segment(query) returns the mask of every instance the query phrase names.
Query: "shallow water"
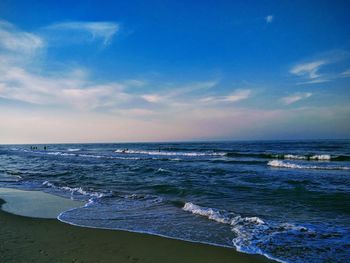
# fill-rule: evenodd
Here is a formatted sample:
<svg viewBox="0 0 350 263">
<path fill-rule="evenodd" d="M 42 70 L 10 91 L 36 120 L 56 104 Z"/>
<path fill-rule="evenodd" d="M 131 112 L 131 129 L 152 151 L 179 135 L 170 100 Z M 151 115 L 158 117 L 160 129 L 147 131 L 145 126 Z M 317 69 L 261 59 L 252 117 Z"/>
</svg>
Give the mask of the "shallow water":
<svg viewBox="0 0 350 263">
<path fill-rule="evenodd" d="M 8 187 L 43 191 L 69 198 L 87 201 L 87 206 L 61 213 L 60 220 L 77 225 L 145 232 L 181 239 L 232 247 L 247 253 L 259 253 L 285 262 L 347 262 L 350 252 L 350 141 L 266 141 L 261 142 L 180 143 L 86 144 L 47 145 L 47 151 L 40 144 L 37 150 L 31 150 L 30 145 L 12 145 L 0 146 L 0 187 Z"/>
<path fill-rule="evenodd" d="M 25 191 L 16 189 L 6 188 L 0 188 L 0 198 L 6 202 L 1 207 L 1 209 L 7 212 L 14 214 L 28 217 L 45 218 L 51 218 L 55 219 L 60 215 L 62 211 L 67 211 L 67 210 L 83 206 L 84 204 L 83 202 L 72 200 L 54 195 L 53 195 L 39 191 Z"/>
</svg>

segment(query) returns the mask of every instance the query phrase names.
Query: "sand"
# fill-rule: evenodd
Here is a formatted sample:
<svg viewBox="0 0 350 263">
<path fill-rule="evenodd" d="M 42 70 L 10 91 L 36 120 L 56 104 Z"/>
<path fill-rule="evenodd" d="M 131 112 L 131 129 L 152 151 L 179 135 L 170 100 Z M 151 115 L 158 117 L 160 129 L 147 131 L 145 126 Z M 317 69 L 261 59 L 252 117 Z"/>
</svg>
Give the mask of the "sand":
<svg viewBox="0 0 350 263">
<path fill-rule="evenodd" d="M 203 263 L 210 262 L 214 263 L 227 262 L 233 263 L 256 262 L 273 262 L 262 256 L 239 253 L 232 249 L 176 240 L 150 235 L 120 231 L 87 228 L 74 226 L 60 222 L 56 219 L 48 219 L 27 217 L 16 215 L 0 210 L 0 262 L 121 262 L 172 262 L 176 263 L 197 262 Z M 4 205 L 4 200 L 0 199 L 1 205 Z"/>
</svg>

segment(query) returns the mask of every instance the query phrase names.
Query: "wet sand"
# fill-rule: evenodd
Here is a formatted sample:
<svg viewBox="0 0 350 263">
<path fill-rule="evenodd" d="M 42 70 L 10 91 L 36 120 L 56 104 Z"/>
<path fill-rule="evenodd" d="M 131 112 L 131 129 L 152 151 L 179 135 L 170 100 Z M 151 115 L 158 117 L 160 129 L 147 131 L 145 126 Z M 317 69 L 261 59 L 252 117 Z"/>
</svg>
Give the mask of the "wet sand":
<svg viewBox="0 0 350 263">
<path fill-rule="evenodd" d="M 49 218 L 56 219 L 62 211 L 66 211 L 70 209 L 80 207 L 84 205 L 85 203 L 81 201 L 77 201 L 42 192 L 38 191 L 27 191 L 9 188 L 0 188 L 0 197 L 6 202 L 2 206 L 2 210 L 13 214 L 30 217 Z"/>
<path fill-rule="evenodd" d="M 232 249 L 218 247 L 176 240 L 143 234 L 120 231 L 86 228 L 69 225 L 61 222 L 56 219 L 45 219 L 20 216 L 16 215 L 0 210 L 0 262 L 122 262 L 177 262 L 189 263 L 192 262 L 211 263 L 227 262 L 234 263 L 263 262 L 273 262 L 261 256 L 239 253 Z M 1 206 L 5 202 L 0 199 Z"/>
</svg>

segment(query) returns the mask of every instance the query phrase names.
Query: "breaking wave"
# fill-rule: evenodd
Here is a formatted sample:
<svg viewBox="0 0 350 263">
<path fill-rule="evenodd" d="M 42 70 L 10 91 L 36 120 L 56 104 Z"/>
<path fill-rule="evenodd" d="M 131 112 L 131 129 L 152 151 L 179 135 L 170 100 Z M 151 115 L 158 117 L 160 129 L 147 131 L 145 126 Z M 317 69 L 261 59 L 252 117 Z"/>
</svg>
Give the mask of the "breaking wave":
<svg viewBox="0 0 350 263">
<path fill-rule="evenodd" d="M 279 223 L 272 221 L 266 221 L 256 216 L 250 217 L 246 217 L 233 213 L 212 208 L 204 207 L 188 202 L 183 206 L 183 210 L 230 226 L 233 236 L 232 243 L 236 250 L 242 252 L 250 254 L 260 254 L 280 262 L 310 262 L 313 260 L 319 262 L 323 262 L 324 258 L 328 256 L 328 246 L 327 242 L 321 243 L 319 239 L 328 240 L 334 240 L 345 238 L 341 233 L 328 228 L 316 229 L 312 227 L 288 223 Z M 314 252 L 301 256 L 297 255 L 302 251 L 304 246 L 307 246 L 309 250 Z M 346 249 L 346 245 L 342 245 L 338 250 Z M 275 248 L 289 248 L 287 249 L 277 249 Z"/>
<path fill-rule="evenodd" d="M 350 170 L 350 167 L 344 166 L 323 166 L 309 165 L 297 164 L 283 161 L 277 160 L 272 160 L 267 163 L 267 165 L 274 167 L 284 168 L 299 169 L 310 169 L 329 170 Z"/>
<path fill-rule="evenodd" d="M 84 190 L 82 187 L 75 187 L 61 186 L 57 186 L 54 184 L 48 181 L 45 181 L 41 184 L 44 186 L 52 188 L 70 192 L 71 194 L 71 198 L 72 198 L 77 194 L 89 197 L 98 198 L 109 196 L 110 194 L 103 193 L 91 191 Z"/>
<path fill-rule="evenodd" d="M 135 154 L 152 155 L 156 155 L 175 156 L 189 156 L 193 157 L 200 156 L 223 156 L 227 153 L 206 152 L 181 152 L 161 151 L 155 151 L 157 150 L 152 151 L 134 150 L 119 149 L 115 150 L 115 153 L 126 154 Z"/>
<path fill-rule="evenodd" d="M 70 148 L 66 151 L 73 152 L 79 151 L 82 149 L 76 148 Z"/>
<path fill-rule="evenodd" d="M 226 153 L 226 156 L 231 157 L 261 158 L 268 159 L 282 159 L 299 160 L 320 161 L 350 161 L 350 156 L 345 155 L 333 156 L 332 156 L 328 154 L 312 154 L 308 155 L 308 154 L 303 155 L 293 154 L 286 154 L 254 153 L 244 153 L 234 152 L 233 152 Z"/>
</svg>

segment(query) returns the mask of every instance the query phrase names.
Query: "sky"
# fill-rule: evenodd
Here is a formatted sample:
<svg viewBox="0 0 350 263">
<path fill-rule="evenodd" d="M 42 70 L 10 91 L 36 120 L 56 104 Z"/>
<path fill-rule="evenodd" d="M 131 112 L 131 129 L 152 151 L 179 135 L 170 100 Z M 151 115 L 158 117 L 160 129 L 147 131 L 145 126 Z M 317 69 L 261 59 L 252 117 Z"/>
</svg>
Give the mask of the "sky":
<svg viewBox="0 0 350 263">
<path fill-rule="evenodd" d="M 350 1 L 344 1 L 167 1 L 104 1 L 31 1 L 1 0 L 0 5 L 0 143 L 52 143 L 170 141 L 346 139 L 350 137 Z"/>
</svg>

